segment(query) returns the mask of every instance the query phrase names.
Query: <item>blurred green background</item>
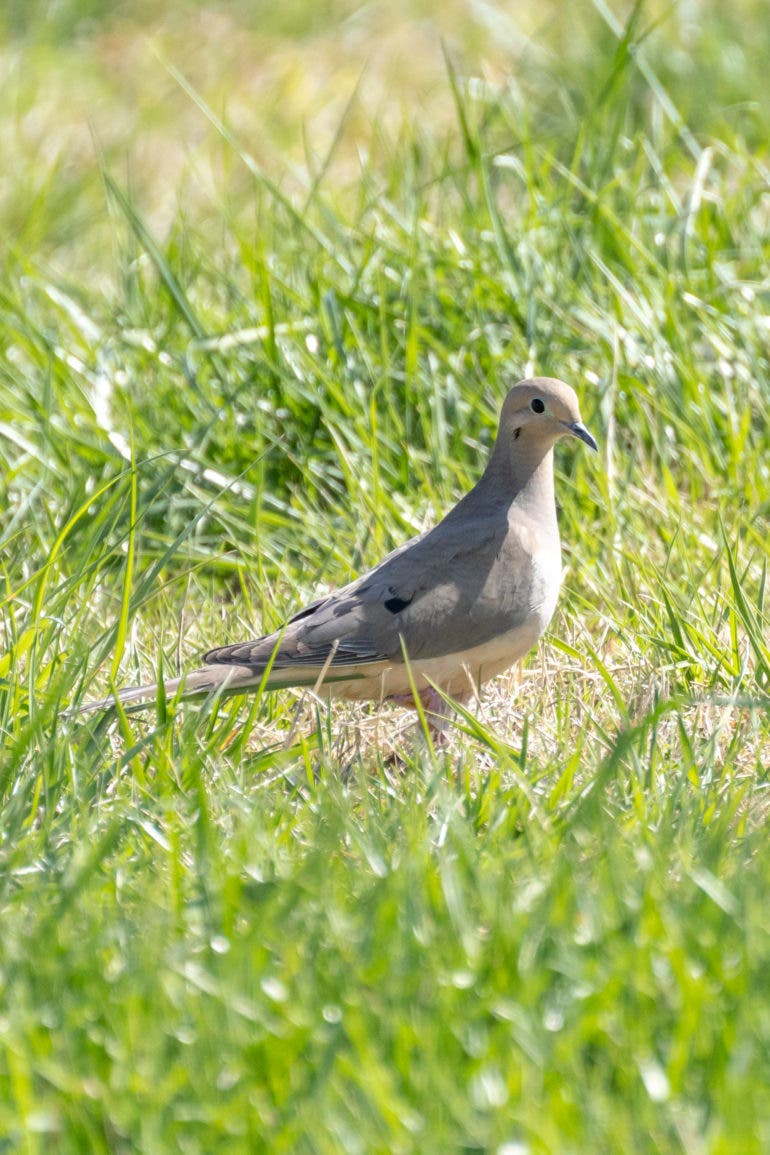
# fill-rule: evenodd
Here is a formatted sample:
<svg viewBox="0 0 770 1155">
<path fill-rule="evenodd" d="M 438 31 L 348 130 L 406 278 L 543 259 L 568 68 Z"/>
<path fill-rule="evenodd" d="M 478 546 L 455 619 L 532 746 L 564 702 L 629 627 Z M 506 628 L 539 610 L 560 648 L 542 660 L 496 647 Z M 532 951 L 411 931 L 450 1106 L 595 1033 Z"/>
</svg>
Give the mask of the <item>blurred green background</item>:
<svg viewBox="0 0 770 1155">
<path fill-rule="evenodd" d="M 2 205 L 5 242 L 22 246 L 43 244 L 69 261 L 97 261 L 105 211 L 99 178 L 98 151 L 130 179 L 150 220 L 167 229 L 179 209 L 201 214 L 214 195 L 241 207 L 250 187 L 227 149 L 212 146 L 212 130 L 163 65 L 177 67 L 219 116 L 247 136 L 243 143 L 270 174 L 290 183 L 292 168 L 325 156 L 345 117 L 343 139 L 324 181 L 349 190 L 357 184 L 360 148 L 386 166 L 388 147 L 382 138 L 406 123 L 416 143 L 453 133 L 455 114 L 441 48 L 442 38 L 468 83 L 471 105 L 483 105 L 487 94 L 509 89 L 542 140 L 559 139 L 567 160 L 578 136 L 609 115 L 613 83 L 628 87 L 624 103 L 646 105 L 664 133 L 669 113 L 689 137 L 707 134 L 763 152 L 767 136 L 770 27 L 763 4 L 748 0 L 728 4 L 705 0 L 640 5 L 628 28 L 644 34 L 629 48 L 643 51 L 657 82 L 651 87 L 637 70 L 624 71 L 615 59 L 618 32 L 628 21 L 630 6 L 613 12 L 603 3 L 405 3 L 233 3 L 218 5 L 6 0 L 1 13 L 3 86 L 0 96 L 5 154 Z M 497 143 L 512 143 L 503 129 Z"/>
</svg>

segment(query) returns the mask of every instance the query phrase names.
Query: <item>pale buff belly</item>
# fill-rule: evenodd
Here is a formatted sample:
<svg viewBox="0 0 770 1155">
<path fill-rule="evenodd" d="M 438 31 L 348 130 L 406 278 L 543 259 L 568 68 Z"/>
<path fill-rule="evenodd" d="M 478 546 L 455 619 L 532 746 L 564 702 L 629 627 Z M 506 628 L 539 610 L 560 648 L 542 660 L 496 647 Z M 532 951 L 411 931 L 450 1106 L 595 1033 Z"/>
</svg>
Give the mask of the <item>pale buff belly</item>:
<svg viewBox="0 0 770 1155">
<path fill-rule="evenodd" d="M 539 623 L 533 623 L 502 635 L 491 642 L 464 651 L 426 660 L 418 660 L 411 664 L 411 671 L 401 664 L 358 668 L 360 676 L 352 679 L 323 685 L 319 692 L 325 697 L 352 700 L 382 700 L 410 693 L 412 689 L 412 679 L 418 691 L 434 684 L 452 697 L 461 697 L 508 668 L 525 655 L 536 643 L 542 632 Z"/>
</svg>

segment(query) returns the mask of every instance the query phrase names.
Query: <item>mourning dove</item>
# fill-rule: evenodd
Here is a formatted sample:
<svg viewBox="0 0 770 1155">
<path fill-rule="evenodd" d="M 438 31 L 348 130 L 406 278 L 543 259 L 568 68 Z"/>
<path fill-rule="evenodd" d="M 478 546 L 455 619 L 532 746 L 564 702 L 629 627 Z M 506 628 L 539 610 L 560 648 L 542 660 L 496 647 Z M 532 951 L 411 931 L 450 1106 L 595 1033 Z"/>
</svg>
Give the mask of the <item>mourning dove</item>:
<svg viewBox="0 0 770 1155">
<path fill-rule="evenodd" d="M 440 693 L 461 701 L 471 690 L 510 667 L 534 646 L 549 624 L 557 602 L 561 577 L 561 553 L 554 495 L 553 448 L 558 439 L 569 434 L 596 450 L 597 444 L 582 422 L 574 389 L 556 378 L 531 378 L 512 386 L 504 401 L 496 441 L 486 469 L 475 487 L 433 528 L 390 553 L 380 564 L 343 588 L 318 599 L 294 615 L 282 630 L 258 639 L 216 648 L 203 655 L 204 667 L 164 683 L 165 694 L 204 695 L 215 692 L 241 693 L 257 687 L 269 667 L 266 689 L 307 685 L 332 698 L 385 701 L 414 705 L 415 690 L 425 708 L 438 717 L 446 713 Z M 156 697 L 156 685 L 119 690 L 117 697 L 124 704 L 148 702 Z M 114 705 L 114 697 L 82 706 L 86 712 Z"/>
</svg>

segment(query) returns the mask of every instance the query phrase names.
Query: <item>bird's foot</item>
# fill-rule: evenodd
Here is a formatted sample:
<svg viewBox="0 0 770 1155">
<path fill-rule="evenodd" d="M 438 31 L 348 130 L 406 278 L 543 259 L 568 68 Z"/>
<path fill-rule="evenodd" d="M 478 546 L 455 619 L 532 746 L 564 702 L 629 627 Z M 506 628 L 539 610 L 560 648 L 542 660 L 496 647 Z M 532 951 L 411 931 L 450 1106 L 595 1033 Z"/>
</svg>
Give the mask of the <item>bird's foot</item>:
<svg viewBox="0 0 770 1155">
<path fill-rule="evenodd" d="M 418 699 L 425 719 L 428 737 L 435 747 L 444 747 L 447 743 L 453 712 L 451 707 L 434 687 L 429 686 L 422 689 L 415 695 L 411 692 L 389 696 L 388 701 L 401 706 L 417 709 L 416 699 Z M 462 703 L 467 696 L 463 695 L 455 699 Z"/>
</svg>

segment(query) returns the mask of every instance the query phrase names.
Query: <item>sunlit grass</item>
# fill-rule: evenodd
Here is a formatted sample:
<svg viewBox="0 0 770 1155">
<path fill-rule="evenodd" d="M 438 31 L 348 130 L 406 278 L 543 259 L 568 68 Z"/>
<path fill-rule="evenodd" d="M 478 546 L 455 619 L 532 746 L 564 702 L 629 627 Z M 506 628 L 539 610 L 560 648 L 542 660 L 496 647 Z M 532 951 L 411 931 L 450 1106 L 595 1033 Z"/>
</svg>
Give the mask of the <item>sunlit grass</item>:
<svg viewBox="0 0 770 1155">
<path fill-rule="evenodd" d="M 762 51 L 769 32 L 760 5 L 659 8 L 613 13 L 599 4 L 530 8 L 287 6 L 255 27 L 249 4 L 213 10 L 65 4 L 44 24 L 41 5 L 7 7 L 0 110 L 8 161 L 0 194 L 4 272 L 0 301 L 0 982 L 0 1148 L 27 1150 L 654 1152 L 761 1153 L 770 1147 L 766 799 L 770 753 L 768 261 L 768 108 Z M 559 448 L 557 481 L 566 572 L 557 618 L 537 651 L 458 715 L 447 751 L 430 751 L 397 708 L 321 707 L 308 692 L 186 706 L 160 697 L 145 713 L 76 720 L 61 711 L 119 686 L 190 668 L 207 647 L 273 629 L 314 592 L 341 584 L 436 518 L 479 476 L 507 386 L 527 372 L 554 373 L 574 383 L 601 455 Z"/>
</svg>

